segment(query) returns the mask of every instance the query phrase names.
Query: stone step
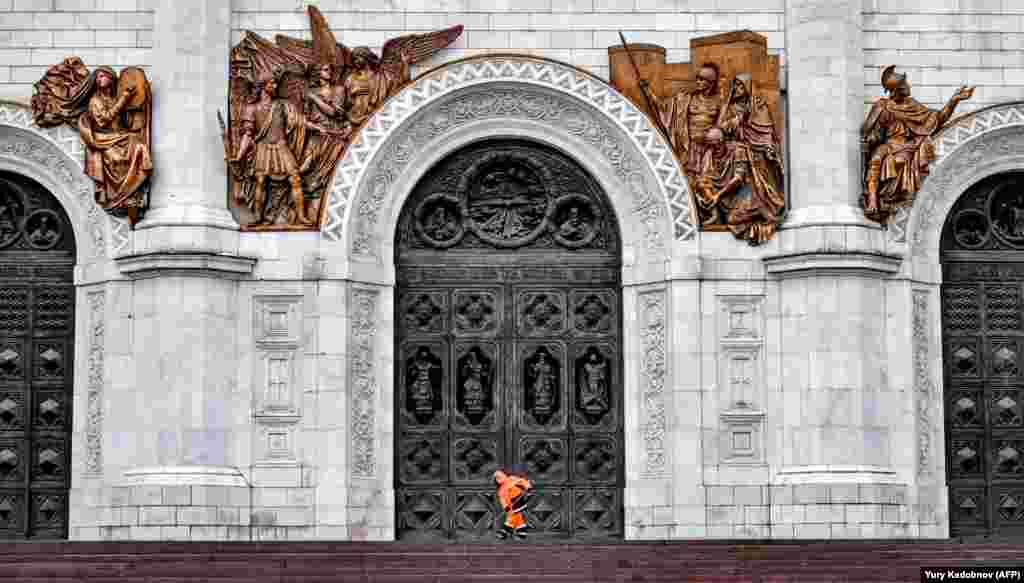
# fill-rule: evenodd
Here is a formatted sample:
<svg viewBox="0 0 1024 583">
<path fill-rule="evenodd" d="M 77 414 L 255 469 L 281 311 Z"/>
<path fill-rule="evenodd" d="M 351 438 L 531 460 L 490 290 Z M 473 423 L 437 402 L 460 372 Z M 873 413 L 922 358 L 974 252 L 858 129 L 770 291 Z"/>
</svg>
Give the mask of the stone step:
<svg viewBox="0 0 1024 583">
<path fill-rule="evenodd" d="M 412 545 L 396 543 L 19 543 L 0 545 L 0 582 L 46 583 L 116 581 L 123 583 L 217 582 L 278 583 L 289 581 L 443 582 L 452 583 L 475 581 L 546 583 L 634 581 L 646 583 L 692 581 L 824 582 L 833 581 L 918 581 L 920 566 L 1019 565 L 1024 554 L 1024 544 L 958 544 L 946 541 L 877 542 L 735 543 L 715 541 L 674 541 L 592 545 L 578 544 Z"/>
</svg>

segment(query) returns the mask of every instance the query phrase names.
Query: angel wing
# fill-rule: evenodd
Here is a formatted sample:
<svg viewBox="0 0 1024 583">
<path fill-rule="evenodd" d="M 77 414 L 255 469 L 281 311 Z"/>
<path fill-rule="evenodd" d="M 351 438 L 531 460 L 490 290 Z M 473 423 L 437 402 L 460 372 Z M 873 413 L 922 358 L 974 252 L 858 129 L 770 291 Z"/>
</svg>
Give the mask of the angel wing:
<svg viewBox="0 0 1024 583">
<path fill-rule="evenodd" d="M 295 38 L 280 34 L 275 36 L 275 41 L 278 47 L 289 52 L 309 65 L 326 62 L 333 62 L 340 68 L 348 67 L 350 60 L 351 50 L 343 44 L 337 42 L 325 18 L 315 6 L 309 5 L 307 9 L 310 20 L 310 26 L 313 40 L 309 41 Z"/>
<path fill-rule="evenodd" d="M 282 67 L 286 73 L 284 81 L 278 90 L 280 95 L 285 97 L 300 109 L 302 106 L 306 83 L 305 76 L 307 62 L 294 51 L 283 49 L 263 38 L 257 34 L 250 31 L 245 31 L 242 38 L 233 51 L 235 59 L 247 63 L 248 67 L 252 72 L 253 81 L 258 81 L 270 76 L 276 67 Z"/>
<path fill-rule="evenodd" d="M 65 124 L 77 125 L 78 118 L 85 110 L 93 89 L 93 79 L 88 68 L 79 57 L 68 57 L 61 63 L 51 66 L 40 80 L 34 84 L 34 92 L 31 103 L 35 121 L 41 127 L 53 127 Z"/>
<path fill-rule="evenodd" d="M 382 64 L 386 66 L 393 66 L 401 63 L 401 54 L 404 49 L 410 56 L 410 64 L 422 61 L 456 41 L 463 32 L 463 25 L 457 25 L 449 28 L 428 33 L 405 35 L 388 40 L 382 48 Z"/>
</svg>

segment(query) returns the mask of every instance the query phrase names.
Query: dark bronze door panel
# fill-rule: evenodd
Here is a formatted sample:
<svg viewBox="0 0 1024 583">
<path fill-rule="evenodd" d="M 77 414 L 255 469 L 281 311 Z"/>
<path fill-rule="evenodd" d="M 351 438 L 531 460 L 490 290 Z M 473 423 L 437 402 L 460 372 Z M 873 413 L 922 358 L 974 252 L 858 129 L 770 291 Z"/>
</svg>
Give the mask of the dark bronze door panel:
<svg viewBox="0 0 1024 583">
<path fill-rule="evenodd" d="M 70 484 L 70 440 L 74 335 L 73 236 L 65 215 L 51 196 L 34 183 L 12 174 L 0 174 L 0 540 L 67 538 L 68 491 Z"/>
<path fill-rule="evenodd" d="M 955 205 L 944 228 L 942 247 L 943 274 L 942 299 L 945 428 L 951 536 L 958 537 L 1024 538 L 1024 348 L 1024 223 L 1019 218 L 1024 210 L 1024 201 L 1018 194 L 1024 186 L 1024 174 L 1008 174 L 987 179 L 968 190 Z"/>
<path fill-rule="evenodd" d="M 623 451 L 622 446 L 621 315 L 619 240 L 606 200 L 580 168 L 556 152 L 528 144 L 507 142 L 476 145 L 441 163 L 416 189 L 403 211 L 397 244 L 398 284 L 396 300 L 397 341 L 396 376 L 397 431 L 396 454 L 397 535 L 404 540 L 492 540 L 501 514 L 495 502 L 494 470 L 523 463 L 538 490 L 526 515 L 535 539 L 622 538 Z"/>
</svg>

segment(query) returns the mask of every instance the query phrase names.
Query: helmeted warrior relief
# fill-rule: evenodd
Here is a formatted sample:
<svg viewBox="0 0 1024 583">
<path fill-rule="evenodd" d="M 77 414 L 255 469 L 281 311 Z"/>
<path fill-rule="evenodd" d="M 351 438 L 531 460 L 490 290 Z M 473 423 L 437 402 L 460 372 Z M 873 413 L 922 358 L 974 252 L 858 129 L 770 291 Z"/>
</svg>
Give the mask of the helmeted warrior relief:
<svg viewBox="0 0 1024 583">
<path fill-rule="evenodd" d="M 232 51 L 230 103 L 230 126 L 221 119 L 225 150 L 231 181 L 231 197 L 244 230 L 317 229 L 323 197 L 330 188 L 334 170 L 356 132 L 384 102 L 410 81 L 410 65 L 426 59 L 461 36 L 462 26 L 424 34 L 405 35 L 386 42 L 379 57 L 366 47 L 351 49 L 337 42 L 321 12 L 314 6 L 308 6 L 313 40 L 308 41 L 277 35 L 274 44 L 248 30 Z"/>
<path fill-rule="evenodd" d="M 645 110 L 671 145 L 689 184 L 692 211 L 705 231 L 729 230 L 739 239 L 755 245 L 771 239 L 785 216 L 784 162 L 780 136 L 781 124 L 777 114 L 777 60 L 752 50 L 756 44 L 765 45 L 764 37 L 747 30 L 692 41 L 691 52 L 700 60 L 693 63 L 664 63 L 664 49 L 655 45 L 623 45 L 609 49 L 613 68 L 612 83 Z M 683 75 L 690 77 L 689 81 L 680 81 Z M 624 65 L 620 55 L 627 56 Z"/>
<path fill-rule="evenodd" d="M 896 73 L 894 65 L 889 65 L 882 73 L 881 83 L 889 96 L 875 101 L 862 127 L 862 146 L 865 166 L 863 203 L 866 217 L 880 223 L 886 223 L 899 206 L 910 204 L 928 172 L 929 163 L 936 157 L 932 138 L 947 125 L 957 105 L 973 96 L 974 87 L 962 86 L 950 99 L 942 110 L 931 110 L 911 97 L 911 87 L 905 75 Z"/>
<path fill-rule="evenodd" d="M 132 226 L 140 219 L 147 206 L 153 164 L 151 156 L 152 99 L 149 82 L 140 67 L 126 67 L 119 76 L 110 66 L 100 66 L 90 73 L 80 57 L 68 57 L 61 63 L 49 68 L 43 78 L 36 82 L 31 103 L 36 124 L 43 128 L 67 124 L 78 129 L 85 148 L 85 171 L 95 182 L 95 199 L 98 205 L 115 216 L 125 216 Z"/>
</svg>

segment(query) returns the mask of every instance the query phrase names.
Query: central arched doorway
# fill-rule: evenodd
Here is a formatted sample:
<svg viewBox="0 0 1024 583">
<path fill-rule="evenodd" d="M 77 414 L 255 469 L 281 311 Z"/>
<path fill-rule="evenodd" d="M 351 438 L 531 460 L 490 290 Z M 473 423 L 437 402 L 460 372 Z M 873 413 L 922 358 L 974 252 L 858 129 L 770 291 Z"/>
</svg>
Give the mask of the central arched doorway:
<svg viewBox="0 0 1024 583">
<path fill-rule="evenodd" d="M 943 361 L 946 422 L 947 481 L 949 485 L 950 531 L 951 537 L 1024 537 L 1024 348 L 1024 172 L 993 175 L 970 187 L 953 206 L 943 229 L 941 245 L 944 355 Z"/>
<path fill-rule="evenodd" d="M 40 185 L 19 175 L 0 172 L 0 540 L 67 538 L 68 490 L 70 485 L 71 415 L 73 376 L 75 288 L 74 281 L 75 242 L 67 216 L 55 198 Z"/>
<path fill-rule="evenodd" d="M 622 538 L 623 528 L 623 423 L 621 311 L 621 239 L 614 213 L 600 187 L 580 166 L 559 151 L 530 142 L 507 139 L 475 143 L 447 157 L 421 179 L 403 208 L 396 236 L 396 442 L 395 446 L 396 536 L 402 540 L 491 540 L 499 514 L 492 475 L 496 468 L 522 463 L 538 487 L 527 514 L 533 539 Z"/>
</svg>

